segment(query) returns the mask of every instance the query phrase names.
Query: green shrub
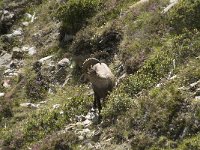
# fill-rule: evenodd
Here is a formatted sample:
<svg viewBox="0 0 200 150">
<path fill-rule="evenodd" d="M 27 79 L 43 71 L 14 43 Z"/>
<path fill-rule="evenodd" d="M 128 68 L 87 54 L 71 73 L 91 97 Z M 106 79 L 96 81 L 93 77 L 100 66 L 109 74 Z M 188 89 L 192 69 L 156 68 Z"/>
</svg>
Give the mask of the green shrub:
<svg viewBox="0 0 200 150">
<path fill-rule="evenodd" d="M 186 62 L 189 58 L 193 58 L 199 56 L 200 52 L 199 45 L 200 47 L 200 32 L 197 30 L 196 29 L 192 30 L 188 30 L 186 29 L 183 34 L 179 34 L 179 35 L 173 37 L 172 40 L 172 48 L 168 50 L 174 57 L 176 59 L 176 63 L 178 64 Z"/>
<path fill-rule="evenodd" d="M 31 115 L 27 121 L 23 129 L 24 135 L 24 139 L 25 137 L 26 142 L 30 142 L 40 140 L 38 139 L 44 138 L 44 136 L 52 132 L 60 129 L 63 127 L 67 120 L 68 119 L 67 116 L 60 114 L 60 111 L 58 110 L 41 110 L 36 113 Z"/>
<path fill-rule="evenodd" d="M 181 32 L 185 32 L 182 30 L 186 28 L 189 29 L 200 29 L 200 8 L 199 10 L 200 4 L 200 0 L 181 0 L 169 14 L 169 16 L 170 24 L 174 27 L 174 31 L 179 33 Z"/>
<path fill-rule="evenodd" d="M 200 134 L 196 134 L 198 135 L 191 137 L 184 140 L 180 143 L 178 148 L 176 149 L 181 150 L 195 150 L 200 149 Z"/>
<path fill-rule="evenodd" d="M 159 49 L 155 50 L 153 54 L 145 61 L 143 66 L 136 74 L 129 76 L 127 80 L 126 79 L 122 85 L 123 89 L 124 87 L 125 92 L 131 95 L 137 94 L 139 92 L 143 89 L 147 89 L 153 86 L 162 78 L 169 72 L 172 67 L 172 65 L 173 57 L 169 57 L 171 56 L 167 53 L 166 53 L 165 49 L 161 50 L 158 48 Z"/>
<path fill-rule="evenodd" d="M 3 118 L 8 118 L 13 117 L 13 115 L 12 104 L 8 102 L 7 103 L 4 99 L 3 101 L 0 97 L 0 124 Z"/>
<path fill-rule="evenodd" d="M 200 78 L 200 59 L 195 59 L 197 60 L 193 60 L 188 63 L 187 67 L 184 66 L 186 65 L 184 65 L 179 68 L 179 72 L 180 76 L 179 74 L 180 78 L 179 76 L 178 81 L 181 87 L 182 86 L 186 86 L 190 85 L 190 84 L 195 82 L 199 80 Z"/>
<path fill-rule="evenodd" d="M 113 92 L 112 92 L 105 104 L 105 106 L 102 111 L 103 116 L 105 119 L 106 120 L 114 121 L 117 117 L 126 113 L 129 109 L 133 107 L 133 101 L 134 103 L 133 99 L 132 99 L 125 94 L 121 93 L 117 90 Z"/>
<path fill-rule="evenodd" d="M 80 30 L 83 25 L 84 24 L 85 24 L 87 19 L 93 16 L 97 10 L 100 2 L 99 0 L 68 0 L 66 4 L 61 7 L 60 8 L 58 11 L 58 17 L 62 22 L 62 31 L 64 32 L 71 33 L 75 33 L 79 30 Z"/>
<path fill-rule="evenodd" d="M 54 102 L 54 103 L 58 103 L 62 105 L 62 109 L 64 113 L 68 118 L 72 118 L 76 116 L 77 115 L 86 114 L 92 106 L 93 100 L 93 96 L 88 96 L 87 94 L 88 92 L 86 87 L 84 86 L 78 86 L 72 85 L 74 86 L 67 86 L 63 89 L 57 89 L 57 91 L 56 95 L 52 96 L 49 96 L 50 100 Z"/>
<path fill-rule="evenodd" d="M 40 76 L 36 75 L 33 74 L 27 81 L 26 85 L 25 86 L 25 90 L 27 98 L 29 98 L 31 102 L 33 102 L 44 99 L 47 95 L 49 83 L 48 82 L 48 78 L 44 76 L 38 77 Z"/>
<path fill-rule="evenodd" d="M 51 135 L 46 137 L 42 142 L 37 144 L 33 146 L 33 149 L 48 150 L 58 150 L 56 149 L 63 150 L 68 150 L 68 149 L 70 150 L 74 148 L 75 147 L 78 140 L 77 135 L 76 137 L 75 133 L 68 131 L 68 132 L 57 134 L 55 133 Z"/>
</svg>

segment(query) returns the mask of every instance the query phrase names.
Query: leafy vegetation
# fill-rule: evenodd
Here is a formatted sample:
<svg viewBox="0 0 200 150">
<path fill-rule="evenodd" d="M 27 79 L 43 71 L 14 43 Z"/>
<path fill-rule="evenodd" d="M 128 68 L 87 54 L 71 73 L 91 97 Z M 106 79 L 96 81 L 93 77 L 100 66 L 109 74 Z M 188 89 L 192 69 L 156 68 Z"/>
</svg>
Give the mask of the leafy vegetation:
<svg viewBox="0 0 200 150">
<path fill-rule="evenodd" d="M 174 31 L 179 33 L 180 32 L 184 32 L 184 29 L 200 29 L 199 22 L 200 15 L 199 14 L 199 9 L 200 1 L 198 0 L 194 1 L 186 0 L 181 0 L 175 8 L 171 11 L 169 15 L 170 15 L 170 22 L 173 27 L 174 27 Z"/>
<path fill-rule="evenodd" d="M 62 32 L 65 32 L 69 34 L 71 33 L 75 33 L 79 30 L 80 30 L 82 26 L 86 23 L 86 19 L 87 19 L 93 16 L 96 11 L 98 10 L 98 6 L 100 2 L 99 0 L 68 0 L 66 4 L 59 8 L 58 15 L 58 19 L 59 17 L 61 21 L 62 19 Z M 75 16 L 77 17 L 74 17 Z"/>
</svg>

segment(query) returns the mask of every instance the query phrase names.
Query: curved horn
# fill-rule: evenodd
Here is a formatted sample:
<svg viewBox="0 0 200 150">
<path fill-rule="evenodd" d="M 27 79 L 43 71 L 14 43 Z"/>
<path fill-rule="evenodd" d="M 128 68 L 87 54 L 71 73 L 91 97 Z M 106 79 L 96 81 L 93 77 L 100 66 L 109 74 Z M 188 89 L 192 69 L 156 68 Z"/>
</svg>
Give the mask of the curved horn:
<svg viewBox="0 0 200 150">
<path fill-rule="evenodd" d="M 101 62 L 97 59 L 95 58 L 89 58 L 85 60 L 83 64 L 82 68 L 84 72 L 91 66 L 95 65 L 96 64 Z"/>
</svg>

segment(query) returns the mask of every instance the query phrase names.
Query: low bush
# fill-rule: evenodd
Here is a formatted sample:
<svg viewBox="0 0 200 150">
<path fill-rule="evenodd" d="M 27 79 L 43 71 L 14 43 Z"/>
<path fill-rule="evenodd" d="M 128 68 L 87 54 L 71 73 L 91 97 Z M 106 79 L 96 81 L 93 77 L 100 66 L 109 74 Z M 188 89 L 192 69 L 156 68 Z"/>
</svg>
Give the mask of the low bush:
<svg viewBox="0 0 200 150">
<path fill-rule="evenodd" d="M 28 99 L 30 99 L 31 102 L 39 101 L 40 100 L 45 99 L 45 98 L 47 95 L 48 90 L 49 86 L 49 83 L 48 78 L 42 75 L 37 75 L 33 74 L 28 80 L 27 78 L 27 82 L 25 86 L 25 92 Z"/>
<path fill-rule="evenodd" d="M 199 114 L 199 103 L 194 101 L 192 97 L 190 97 L 188 93 L 179 91 L 177 86 L 175 82 L 171 82 L 166 85 L 160 88 L 153 88 L 149 93 L 145 92 L 139 97 L 134 100 L 135 105 L 136 107 L 129 108 L 126 112 L 126 114 L 118 118 L 115 125 L 112 126 L 113 132 L 111 133 L 116 141 L 121 143 L 127 140 L 132 141 L 131 143 L 134 149 L 138 149 L 142 146 L 143 149 L 151 147 L 154 145 L 164 142 L 164 144 L 160 147 L 165 148 L 172 148 L 177 147 L 177 143 L 172 141 L 180 141 L 184 138 L 197 133 L 200 132 L 198 122 L 200 121 Z M 162 137 L 166 137 L 164 141 L 160 139 L 160 142 L 157 140 Z M 137 143 L 146 143 L 144 144 L 139 144 Z M 114 112 L 117 114 L 119 112 Z"/>
<path fill-rule="evenodd" d="M 66 2 L 66 4 L 60 7 L 57 13 L 58 17 L 62 22 L 62 27 L 61 32 L 72 34 L 77 32 L 77 31 L 81 29 L 86 22 L 87 19 L 93 16 L 98 9 L 98 8 L 100 1 L 98 0 L 70 0 Z"/>
<path fill-rule="evenodd" d="M 200 0 L 190 1 L 192 0 L 181 0 L 172 10 L 169 14 L 169 18 L 171 26 L 174 27 L 174 31 L 177 33 L 185 32 L 184 31 L 185 27 L 186 28 L 190 30 L 193 29 L 200 29 L 200 8 L 199 10 L 200 4 Z"/>
<path fill-rule="evenodd" d="M 105 120 L 110 121 L 115 121 L 118 116 L 123 115 L 131 108 L 132 108 L 134 104 L 134 100 L 129 97 L 128 96 L 128 95 L 121 93 L 117 90 L 113 91 L 106 101 L 105 104 L 105 106 L 102 111 L 102 114 L 105 119 Z"/>
<path fill-rule="evenodd" d="M 153 86 L 164 77 L 169 72 L 172 67 L 172 58 L 164 51 L 166 50 L 158 50 L 160 49 L 156 50 L 155 51 L 144 63 L 144 64 L 140 70 L 135 74 L 128 77 L 128 79 L 126 79 L 122 85 L 122 86 L 127 94 L 132 95 L 132 96 L 144 89 L 147 89 Z"/>
</svg>

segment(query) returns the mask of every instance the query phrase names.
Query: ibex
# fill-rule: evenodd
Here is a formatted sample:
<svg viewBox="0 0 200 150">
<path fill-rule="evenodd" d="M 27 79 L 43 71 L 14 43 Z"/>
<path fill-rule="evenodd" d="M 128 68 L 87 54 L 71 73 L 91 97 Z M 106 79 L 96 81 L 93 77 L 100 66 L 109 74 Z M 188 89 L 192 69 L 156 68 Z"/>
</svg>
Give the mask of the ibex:
<svg viewBox="0 0 200 150">
<path fill-rule="evenodd" d="M 83 72 L 86 78 L 87 79 L 92 83 L 92 87 L 94 92 L 94 101 L 93 106 L 95 110 L 98 106 L 99 113 L 100 113 L 102 108 L 101 104 L 101 100 L 105 100 L 106 97 L 113 88 L 115 84 L 115 78 L 109 67 L 104 63 L 101 63 L 98 59 L 94 58 L 88 58 L 90 59 L 86 59 L 82 66 Z"/>
</svg>

